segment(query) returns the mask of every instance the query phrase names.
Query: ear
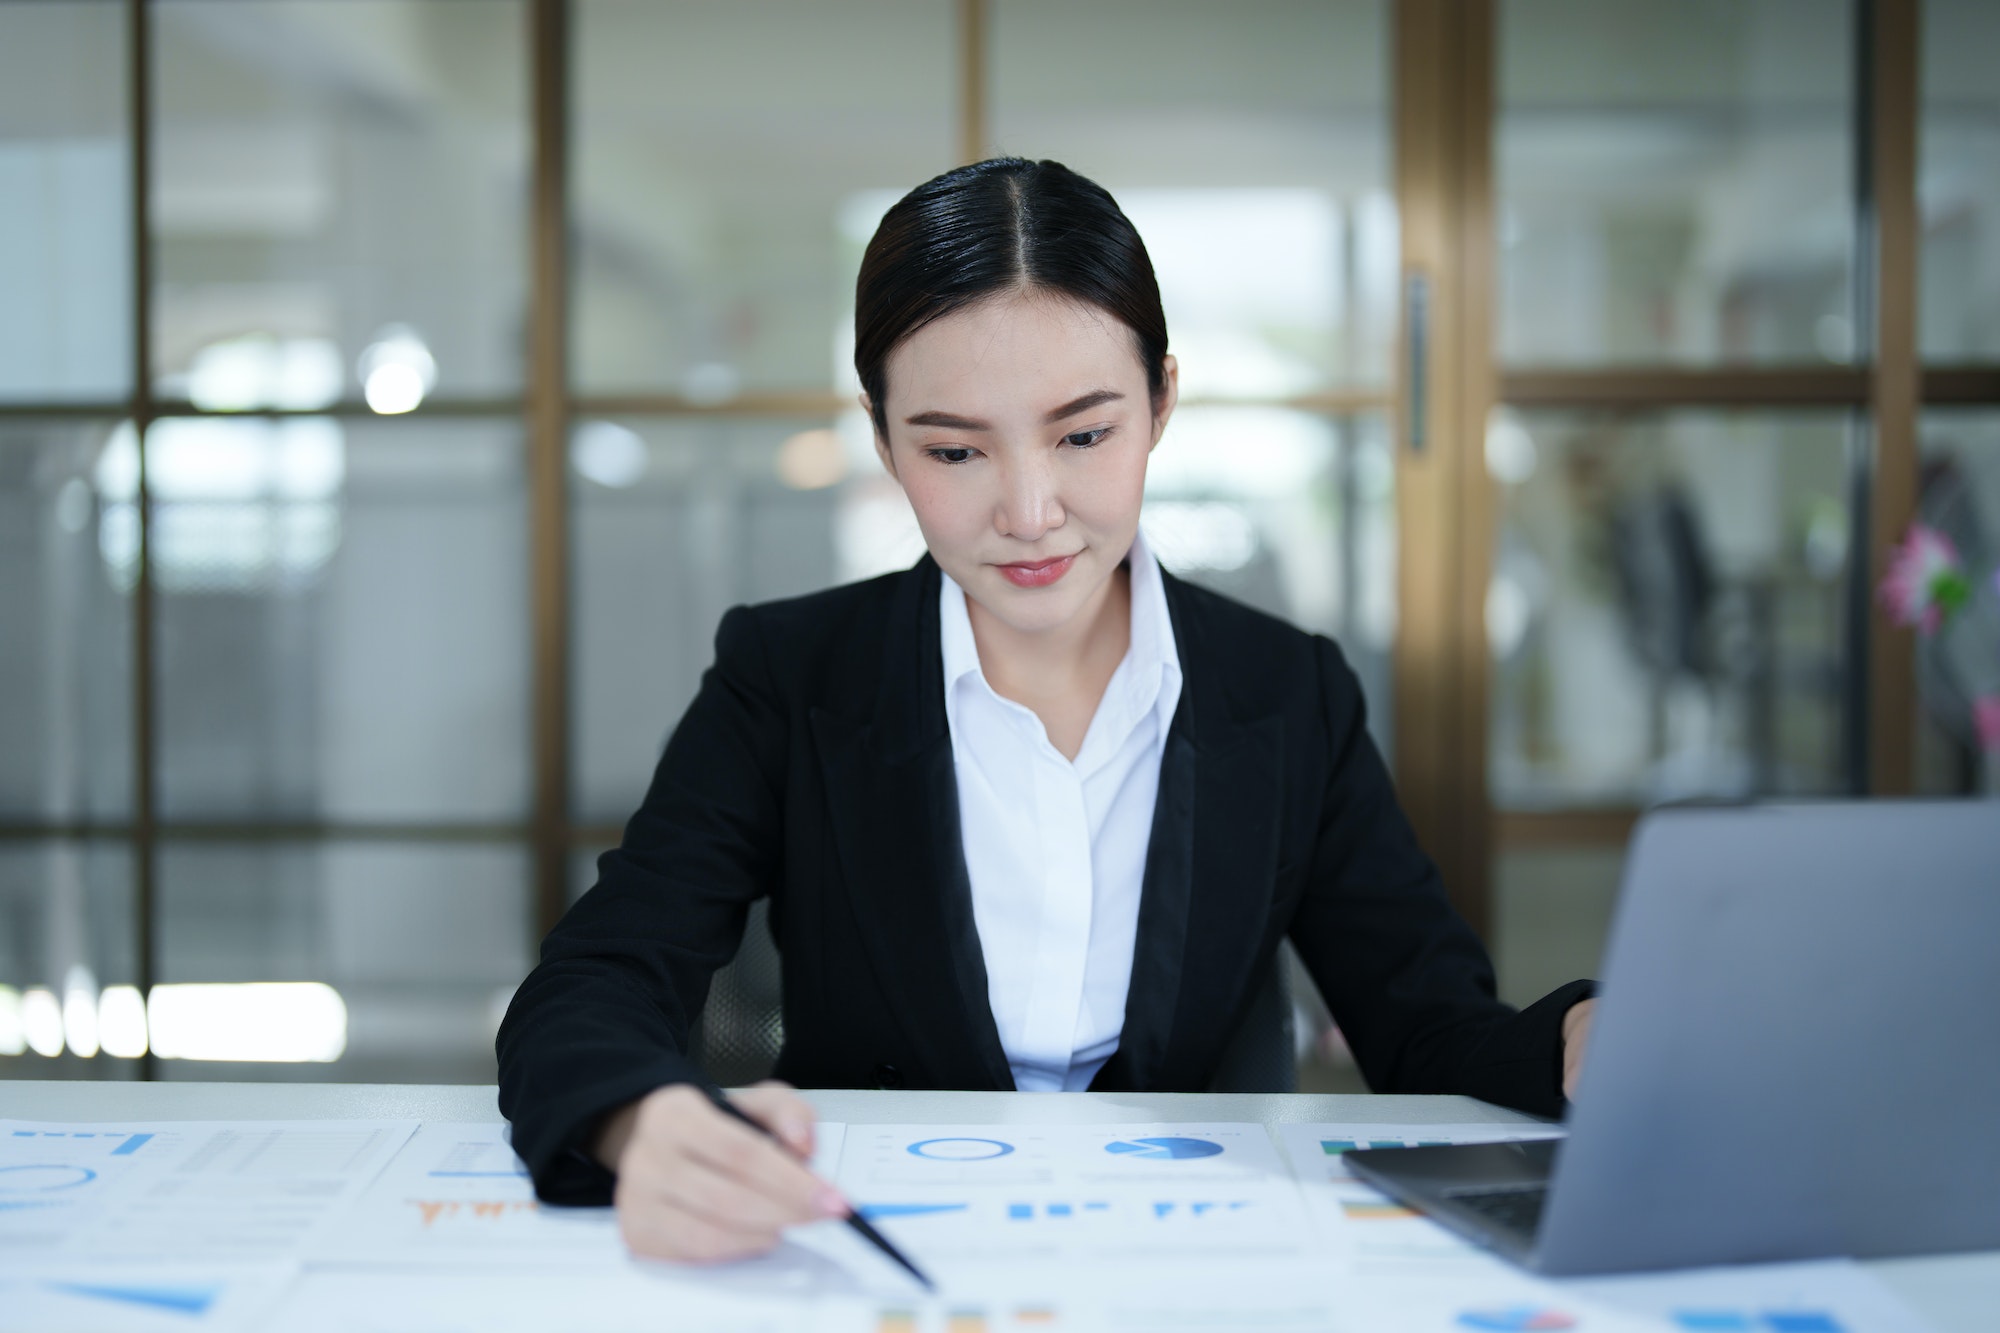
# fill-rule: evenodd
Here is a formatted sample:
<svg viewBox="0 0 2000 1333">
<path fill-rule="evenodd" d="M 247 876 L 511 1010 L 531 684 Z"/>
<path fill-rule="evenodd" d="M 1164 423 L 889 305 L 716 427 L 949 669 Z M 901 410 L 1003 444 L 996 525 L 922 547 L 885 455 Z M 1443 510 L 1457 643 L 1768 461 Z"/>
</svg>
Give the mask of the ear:
<svg viewBox="0 0 2000 1333">
<path fill-rule="evenodd" d="M 883 466 L 890 476 L 899 480 L 887 440 L 879 428 L 875 426 L 875 418 L 869 395 L 864 391 L 857 395 L 857 401 L 865 415 L 869 418 L 876 451 Z"/>
<path fill-rule="evenodd" d="M 1157 446 L 1178 401 L 1178 365 L 1176 357 L 1170 353 L 1163 356 L 1162 360 L 1164 383 L 1158 409 L 1154 415 L 1152 444 L 1149 448 Z"/>
</svg>

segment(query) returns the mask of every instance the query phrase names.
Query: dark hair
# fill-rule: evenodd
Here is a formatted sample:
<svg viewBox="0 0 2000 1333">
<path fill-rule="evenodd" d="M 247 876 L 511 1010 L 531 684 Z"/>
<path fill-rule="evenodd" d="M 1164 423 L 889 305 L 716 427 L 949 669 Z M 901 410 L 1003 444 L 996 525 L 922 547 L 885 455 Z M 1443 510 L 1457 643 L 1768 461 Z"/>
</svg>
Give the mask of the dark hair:
<svg viewBox="0 0 2000 1333">
<path fill-rule="evenodd" d="M 1164 393 L 1167 331 L 1155 275 L 1141 238 L 1107 190 L 1059 163 L 1004 156 L 962 166 L 917 186 L 887 211 L 865 250 L 856 286 L 855 365 L 872 406 L 876 429 L 887 438 L 886 361 L 896 345 L 929 323 L 1004 290 L 1041 290 L 1060 294 L 1109 312 L 1133 332 L 1155 405 Z"/>
</svg>

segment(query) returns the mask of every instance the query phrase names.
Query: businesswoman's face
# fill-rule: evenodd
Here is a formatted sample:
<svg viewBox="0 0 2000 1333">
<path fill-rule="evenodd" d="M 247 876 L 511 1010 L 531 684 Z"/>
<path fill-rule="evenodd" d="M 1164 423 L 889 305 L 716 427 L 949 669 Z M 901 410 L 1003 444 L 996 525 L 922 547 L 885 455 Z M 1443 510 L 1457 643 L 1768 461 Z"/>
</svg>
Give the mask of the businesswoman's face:
<svg viewBox="0 0 2000 1333">
<path fill-rule="evenodd" d="M 932 556 L 985 610 L 1018 632 L 1031 633 L 1059 628 L 1096 605 L 1136 535 L 1148 457 L 1172 412 L 1177 388 L 1174 357 L 1165 357 L 1166 388 L 1156 410 L 1132 332 L 1113 315 L 1067 298 L 1032 292 L 998 295 L 928 324 L 896 347 L 886 364 L 888 438 L 876 440 L 884 462 L 906 491 Z"/>
</svg>

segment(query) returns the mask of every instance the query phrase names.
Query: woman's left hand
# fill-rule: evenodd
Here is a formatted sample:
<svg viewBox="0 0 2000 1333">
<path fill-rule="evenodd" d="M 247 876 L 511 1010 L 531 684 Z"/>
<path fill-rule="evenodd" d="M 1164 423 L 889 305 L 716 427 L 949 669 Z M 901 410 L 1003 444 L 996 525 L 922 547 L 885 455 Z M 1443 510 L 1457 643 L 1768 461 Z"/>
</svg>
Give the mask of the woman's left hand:
<svg viewBox="0 0 2000 1333">
<path fill-rule="evenodd" d="M 1596 998 L 1579 1001 L 1568 1010 L 1562 1021 L 1563 1067 L 1562 1088 L 1566 1099 L 1573 1098 L 1582 1069 L 1596 1003 Z"/>
</svg>

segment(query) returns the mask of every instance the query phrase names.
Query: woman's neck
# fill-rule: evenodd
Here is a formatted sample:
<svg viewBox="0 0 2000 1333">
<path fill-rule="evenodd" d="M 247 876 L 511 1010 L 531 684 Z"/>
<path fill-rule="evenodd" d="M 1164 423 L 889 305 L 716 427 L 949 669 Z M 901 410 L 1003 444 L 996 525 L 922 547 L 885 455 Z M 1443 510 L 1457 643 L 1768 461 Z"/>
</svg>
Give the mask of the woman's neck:
<svg viewBox="0 0 2000 1333">
<path fill-rule="evenodd" d="M 1121 563 L 1091 601 L 1066 623 L 1046 631 L 1028 633 L 1009 627 L 968 596 L 967 609 L 983 675 L 996 694 L 1026 706 L 1040 718 L 1052 744 L 1068 759 L 1075 760 L 1104 691 L 1130 643 L 1131 597 L 1129 568 Z"/>
</svg>

